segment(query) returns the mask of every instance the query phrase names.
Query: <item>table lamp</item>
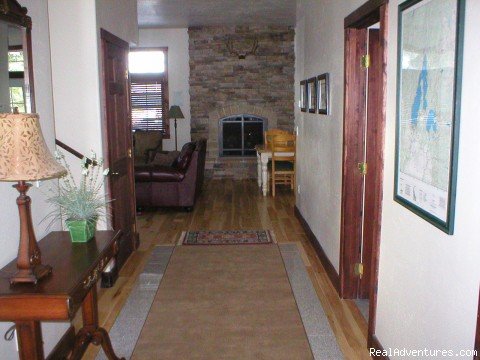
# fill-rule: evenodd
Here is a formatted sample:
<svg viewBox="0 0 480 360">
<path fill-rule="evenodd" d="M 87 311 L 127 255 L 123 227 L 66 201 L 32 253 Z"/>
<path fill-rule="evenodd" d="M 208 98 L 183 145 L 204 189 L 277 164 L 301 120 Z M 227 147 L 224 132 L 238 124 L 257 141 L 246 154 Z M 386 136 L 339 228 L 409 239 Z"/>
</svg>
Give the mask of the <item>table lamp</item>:
<svg viewBox="0 0 480 360">
<path fill-rule="evenodd" d="M 176 152 L 178 150 L 177 143 L 177 119 L 183 119 L 185 118 L 182 112 L 180 107 L 177 105 L 173 105 L 170 109 L 168 115 L 169 119 L 175 119 L 174 123 L 175 131 L 175 148 Z"/>
<path fill-rule="evenodd" d="M 17 182 L 13 187 L 20 193 L 17 199 L 20 221 L 20 237 L 17 261 L 17 272 L 10 279 L 10 284 L 21 283 L 34 283 L 51 273 L 52 269 L 49 265 L 42 264 L 41 253 L 36 241 L 31 214 L 31 199 L 26 194 L 31 185 L 27 181 L 43 180 L 61 177 L 66 174 L 66 170 L 54 158 L 47 147 L 41 129 L 38 114 L 0 114 L 0 181 Z"/>
</svg>

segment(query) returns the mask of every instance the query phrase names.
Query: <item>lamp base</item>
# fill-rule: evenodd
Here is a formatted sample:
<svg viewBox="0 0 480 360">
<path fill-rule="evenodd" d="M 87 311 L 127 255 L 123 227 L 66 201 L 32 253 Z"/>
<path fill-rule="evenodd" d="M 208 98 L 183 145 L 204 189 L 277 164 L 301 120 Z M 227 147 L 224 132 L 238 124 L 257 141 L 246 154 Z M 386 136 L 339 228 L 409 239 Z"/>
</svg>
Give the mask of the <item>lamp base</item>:
<svg viewBox="0 0 480 360">
<path fill-rule="evenodd" d="M 19 283 L 36 284 L 41 279 L 52 273 L 52 266 L 42 264 L 41 256 L 41 252 L 38 246 L 34 232 L 31 214 L 31 199 L 26 194 L 31 185 L 24 181 L 20 181 L 14 186 L 20 194 L 17 199 L 17 203 L 19 211 L 20 223 L 20 237 L 18 254 L 17 259 L 17 267 L 18 271 L 10 278 L 10 285 Z"/>
<path fill-rule="evenodd" d="M 28 270 L 24 269 L 18 270 L 10 279 L 10 284 L 13 285 L 19 283 L 31 283 L 36 284 L 41 279 L 51 274 L 52 272 L 52 267 L 49 265 L 45 265 L 41 264 L 35 266 Z"/>
</svg>

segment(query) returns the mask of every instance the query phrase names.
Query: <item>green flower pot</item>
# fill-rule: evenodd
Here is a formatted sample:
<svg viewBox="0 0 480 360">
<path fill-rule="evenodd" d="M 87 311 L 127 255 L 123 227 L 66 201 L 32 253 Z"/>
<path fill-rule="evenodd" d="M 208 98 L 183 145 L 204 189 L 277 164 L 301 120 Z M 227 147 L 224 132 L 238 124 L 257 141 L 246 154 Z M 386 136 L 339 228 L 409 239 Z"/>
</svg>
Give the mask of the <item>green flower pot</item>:
<svg viewBox="0 0 480 360">
<path fill-rule="evenodd" d="M 77 243 L 83 243 L 87 242 L 94 237 L 96 229 L 97 221 L 96 219 L 94 220 L 66 220 L 66 224 L 69 230 L 72 242 Z"/>
</svg>

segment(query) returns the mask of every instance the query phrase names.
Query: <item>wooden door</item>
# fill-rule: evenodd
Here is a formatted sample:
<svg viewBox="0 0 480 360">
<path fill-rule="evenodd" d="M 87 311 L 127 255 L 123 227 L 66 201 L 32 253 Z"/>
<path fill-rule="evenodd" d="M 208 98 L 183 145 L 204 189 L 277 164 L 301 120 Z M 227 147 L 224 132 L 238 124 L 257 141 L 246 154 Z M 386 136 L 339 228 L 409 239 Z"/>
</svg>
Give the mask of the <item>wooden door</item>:
<svg viewBox="0 0 480 360">
<path fill-rule="evenodd" d="M 368 346 L 378 349 L 375 336 L 376 308 L 383 186 L 383 175 L 386 108 L 386 76 L 387 56 L 388 0 L 369 0 L 345 18 L 345 77 L 343 166 L 341 241 L 340 258 L 340 290 L 342 298 L 369 298 Z M 363 274 L 361 278 L 355 270 L 356 263 L 363 263 Z M 370 65 L 365 69 L 366 62 L 362 59 L 369 47 Z M 379 30 L 369 28 L 379 22 Z M 367 163 L 359 171 L 358 163 Z"/>
<path fill-rule="evenodd" d="M 350 299 L 357 298 L 360 279 L 355 272 L 356 264 L 360 262 L 360 256 L 362 231 L 363 183 L 363 176 L 358 167 L 360 163 L 364 162 L 365 146 L 364 140 L 365 132 L 366 103 L 365 98 L 367 71 L 360 66 L 363 57 L 366 53 L 367 29 L 346 29 L 345 36 L 345 57 L 349 60 L 345 62 L 345 83 L 347 88 L 345 92 L 344 131 L 342 200 L 341 254 L 340 275 L 341 297 Z"/>
<path fill-rule="evenodd" d="M 134 174 L 132 152 L 132 137 L 130 107 L 130 87 L 128 75 L 128 61 L 129 47 L 127 43 L 102 29 L 101 33 L 103 56 L 103 79 L 105 98 L 104 139 L 107 149 L 108 156 L 106 160 L 110 169 L 109 184 L 109 190 L 112 200 L 112 225 L 115 230 L 122 230 L 122 235 L 119 245 L 119 250 L 116 259 L 118 269 L 120 269 L 134 249 L 138 248 L 138 236 L 136 232 L 136 221 L 134 183 Z"/>
<path fill-rule="evenodd" d="M 377 200 L 381 202 L 381 190 L 377 186 L 377 182 L 378 166 L 379 162 L 378 158 L 382 156 L 383 148 L 383 143 L 379 143 L 377 134 L 383 122 L 381 107 L 382 73 L 382 68 L 380 38 L 380 29 L 368 29 L 368 53 L 370 57 L 370 64 L 368 69 L 367 82 L 367 101 L 366 118 L 365 141 L 365 161 L 368 167 L 364 180 L 363 228 L 362 241 L 361 262 L 363 265 L 363 274 L 360 280 L 360 284 L 358 294 L 358 298 L 368 300 L 371 282 L 372 260 L 372 253 L 374 241 L 379 225 L 376 221 Z"/>
</svg>

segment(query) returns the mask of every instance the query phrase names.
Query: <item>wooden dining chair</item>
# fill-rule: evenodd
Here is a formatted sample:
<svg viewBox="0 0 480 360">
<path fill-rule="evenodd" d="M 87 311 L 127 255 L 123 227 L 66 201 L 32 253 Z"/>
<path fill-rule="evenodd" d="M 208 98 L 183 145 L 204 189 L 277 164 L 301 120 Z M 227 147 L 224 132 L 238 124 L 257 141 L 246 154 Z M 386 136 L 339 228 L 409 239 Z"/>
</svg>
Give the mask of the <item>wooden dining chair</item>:
<svg viewBox="0 0 480 360">
<path fill-rule="evenodd" d="M 276 184 L 280 183 L 281 184 L 290 185 L 291 189 L 295 190 L 295 175 L 296 141 L 296 135 L 292 134 L 281 134 L 277 135 L 269 136 L 269 140 L 271 144 L 272 152 L 272 160 L 269 166 L 272 190 L 272 196 L 275 197 L 275 192 Z"/>
<path fill-rule="evenodd" d="M 269 141 L 269 137 L 276 135 L 287 134 L 289 134 L 289 132 L 285 130 L 274 128 L 275 129 L 270 129 L 264 132 L 264 144 L 266 149 L 270 149 L 271 147 Z"/>
</svg>

